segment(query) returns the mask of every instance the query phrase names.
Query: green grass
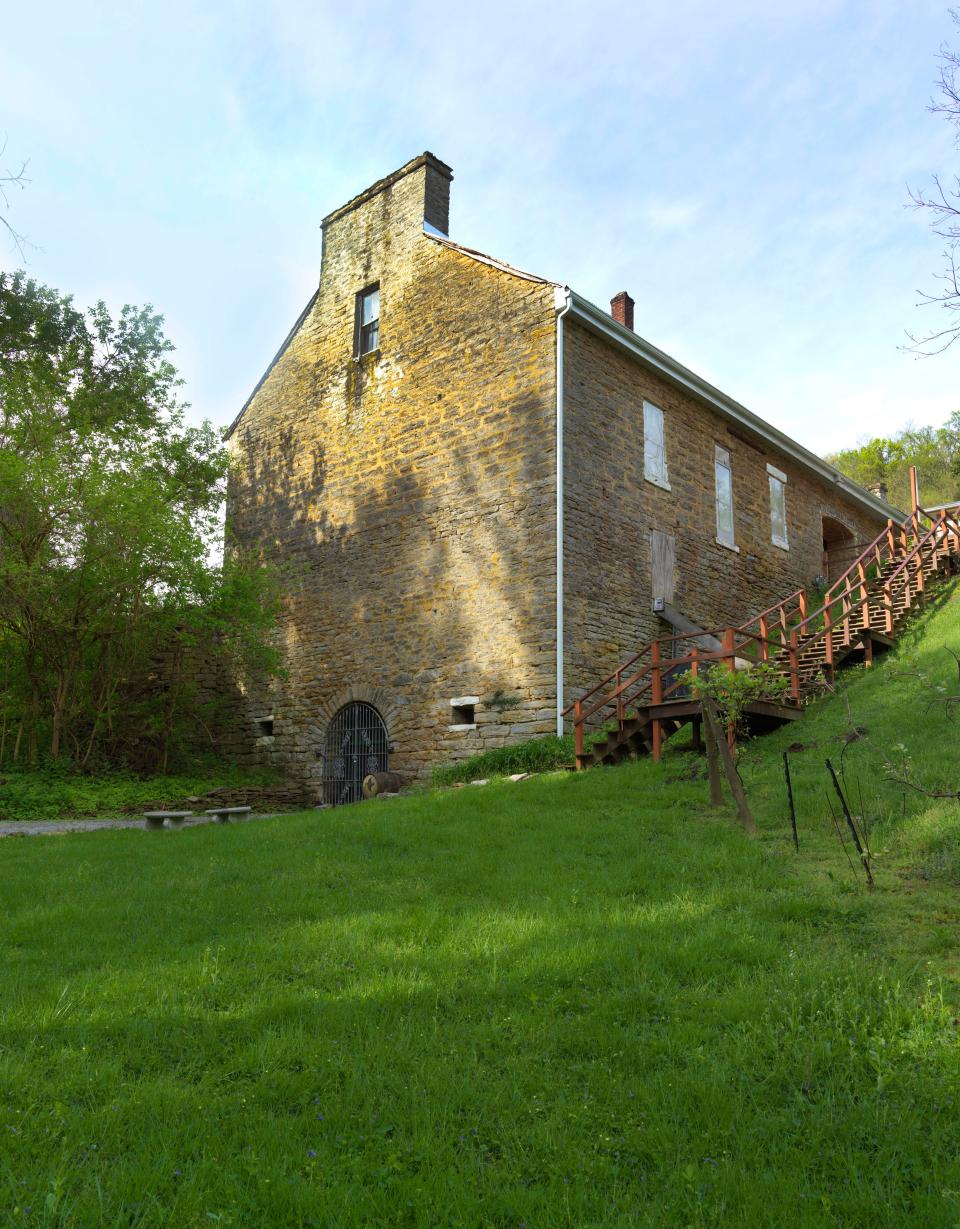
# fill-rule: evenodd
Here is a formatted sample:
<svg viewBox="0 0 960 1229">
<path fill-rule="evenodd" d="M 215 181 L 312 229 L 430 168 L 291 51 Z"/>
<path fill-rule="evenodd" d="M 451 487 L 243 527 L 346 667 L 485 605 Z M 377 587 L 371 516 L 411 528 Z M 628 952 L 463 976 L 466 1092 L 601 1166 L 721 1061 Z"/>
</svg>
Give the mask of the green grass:
<svg viewBox="0 0 960 1229">
<path fill-rule="evenodd" d="M 552 736 L 530 739 L 523 742 L 486 751 L 453 763 L 437 765 L 433 771 L 433 780 L 437 786 L 523 773 L 535 773 L 574 764 L 574 742 L 572 734 L 561 738 Z"/>
<path fill-rule="evenodd" d="M 213 762 L 193 770 L 159 776 L 143 777 L 123 772 L 82 774 L 65 765 L 61 768 L 51 765 L 34 769 L 7 765 L 0 770 L 0 820 L 51 820 L 81 816 L 117 816 L 129 808 L 159 801 L 172 802 L 219 787 L 264 784 L 278 779 L 274 770 L 235 767 L 221 762 Z"/>
<path fill-rule="evenodd" d="M 925 633 L 882 668 L 852 674 L 841 695 L 818 703 L 802 722 L 746 748 L 742 768 L 761 837 L 746 839 L 729 811 L 710 812 L 700 762 L 676 750 L 663 761 L 430 794 L 251 824 L 152 834 L 135 831 L 0 841 L 0 1224 L 59 1226 L 381 1226 L 553 1228 L 560 1226 L 956 1226 L 960 1221 L 960 1094 L 957 807 L 880 784 L 877 766 L 901 742 L 916 779 L 934 788 L 960 777 L 938 686 L 960 691 L 944 642 L 960 647 L 960 603 L 952 601 L 926 620 Z M 878 890 L 868 895 L 837 842 L 825 803 L 823 757 L 837 757 L 850 720 L 869 731 L 845 753 L 848 784 L 861 783 L 873 822 Z M 817 746 L 793 755 L 802 840 L 799 858 L 789 842 L 779 753 L 794 740 Z"/>
</svg>

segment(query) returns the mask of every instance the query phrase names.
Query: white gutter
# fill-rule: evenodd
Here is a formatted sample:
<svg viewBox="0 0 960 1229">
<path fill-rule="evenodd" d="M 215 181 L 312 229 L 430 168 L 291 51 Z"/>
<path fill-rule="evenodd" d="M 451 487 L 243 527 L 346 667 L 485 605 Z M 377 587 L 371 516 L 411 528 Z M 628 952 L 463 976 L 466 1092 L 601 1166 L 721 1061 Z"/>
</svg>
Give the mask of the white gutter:
<svg viewBox="0 0 960 1229">
<path fill-rule="evenodd" d="M 621 346 L 645 363 L 694 394 L 721 413 L 765 440 L 777 449 L 840 490 L 845 495 L 878 517 L 902 519 L 904 514 L 885 501 L 865 490 L 833 467 L 632 331 L 615 321 L 609 314 L 575 293 L 567 291 L 568 309 L 573 308 L 573 317 L 592 331 Z"/>
<path fill-rule="evenodd" d="M 563 393 L 564 377 L 563 318 L 572 307 L 572 294 L 568 287 L 557 285 L 555 289 L 556 329 L 556 582 L 556 678 L 557 736 L 562 737 L 564 733 L 564 720 L 562 714 L 564 706 L 564 573 L 563 566 L 564 544 L 564 492 L 563 473 L 564 451 L 564 398 Z"/>
</svg>

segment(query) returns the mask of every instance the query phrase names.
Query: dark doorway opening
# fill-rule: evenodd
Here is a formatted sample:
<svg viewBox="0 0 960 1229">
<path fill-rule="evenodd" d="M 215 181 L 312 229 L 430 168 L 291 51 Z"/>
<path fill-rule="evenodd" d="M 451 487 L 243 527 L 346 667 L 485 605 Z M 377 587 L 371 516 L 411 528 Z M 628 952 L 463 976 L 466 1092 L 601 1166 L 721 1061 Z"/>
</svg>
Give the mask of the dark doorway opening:
<svg viewBox="0 0 960 1229">
<path fill-rule="evenodd" d="M 822 533 L 823 555 L 822 572 L 827 581 L 831 583 L 840 577 L 855 560 L 859 552 L 854 532 L 844 523 L 833 517 L 822 516 Z"/>
<path fill-rule="evenodd" d="M 324 801 L 333 805 L 341 805 L 359 801 L 362 797 L 362 781 L 368 774 L 388 771 L 389 749 L 386 725 L 377 709 L 365 702 L 352 702 L 342 707 L 331 720 L 326 737 L 324 765 Z"/>
</svg>

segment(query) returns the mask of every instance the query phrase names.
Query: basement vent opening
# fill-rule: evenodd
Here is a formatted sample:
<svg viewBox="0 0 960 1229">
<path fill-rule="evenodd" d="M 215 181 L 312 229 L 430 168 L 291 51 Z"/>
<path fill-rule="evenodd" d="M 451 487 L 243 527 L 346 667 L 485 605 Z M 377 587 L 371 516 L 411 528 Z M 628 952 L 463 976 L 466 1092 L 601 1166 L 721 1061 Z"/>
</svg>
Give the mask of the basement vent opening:
<svg viewBox="0 0 960 1229">
<path fill-rule="evenodd" d="M 475 712 L 475 707 L 479 701 L 479 696 L 463 696 L 450 699 L 451 711 L 451 721 L 450 726 L 451 730 L 462 729 L 472 729 L 476 727 Z"/>
<path fill-rule="evenodd" d="M 256 725 L 260 736 L 273 736 L 274 730 L 274 717 L 269 717 L 257 719 Z"/>
</svg>

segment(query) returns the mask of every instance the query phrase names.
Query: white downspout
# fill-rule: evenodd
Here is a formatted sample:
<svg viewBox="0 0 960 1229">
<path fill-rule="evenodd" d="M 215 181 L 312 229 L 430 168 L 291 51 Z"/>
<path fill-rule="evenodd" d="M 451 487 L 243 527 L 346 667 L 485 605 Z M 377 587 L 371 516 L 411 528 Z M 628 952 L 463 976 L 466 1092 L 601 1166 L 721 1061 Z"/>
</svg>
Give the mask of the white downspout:
<svg viewBox="0 0 960 1229">
<path fill-rule="evenodd" d="M 564 584 L 563 558 L 564 554 L 564 495 L 563 472 L 564 450 L 564 347 L 563 318 L 572 307 L 572 296 L 568 287 L 557 285 L 555 289 L 556 327 L 556 658 L 557 736 L 562 737 L 564 733 L 564 720 L 562 715 L 564 691 L 564 614 L 563 606 Z"/>
</svg>

